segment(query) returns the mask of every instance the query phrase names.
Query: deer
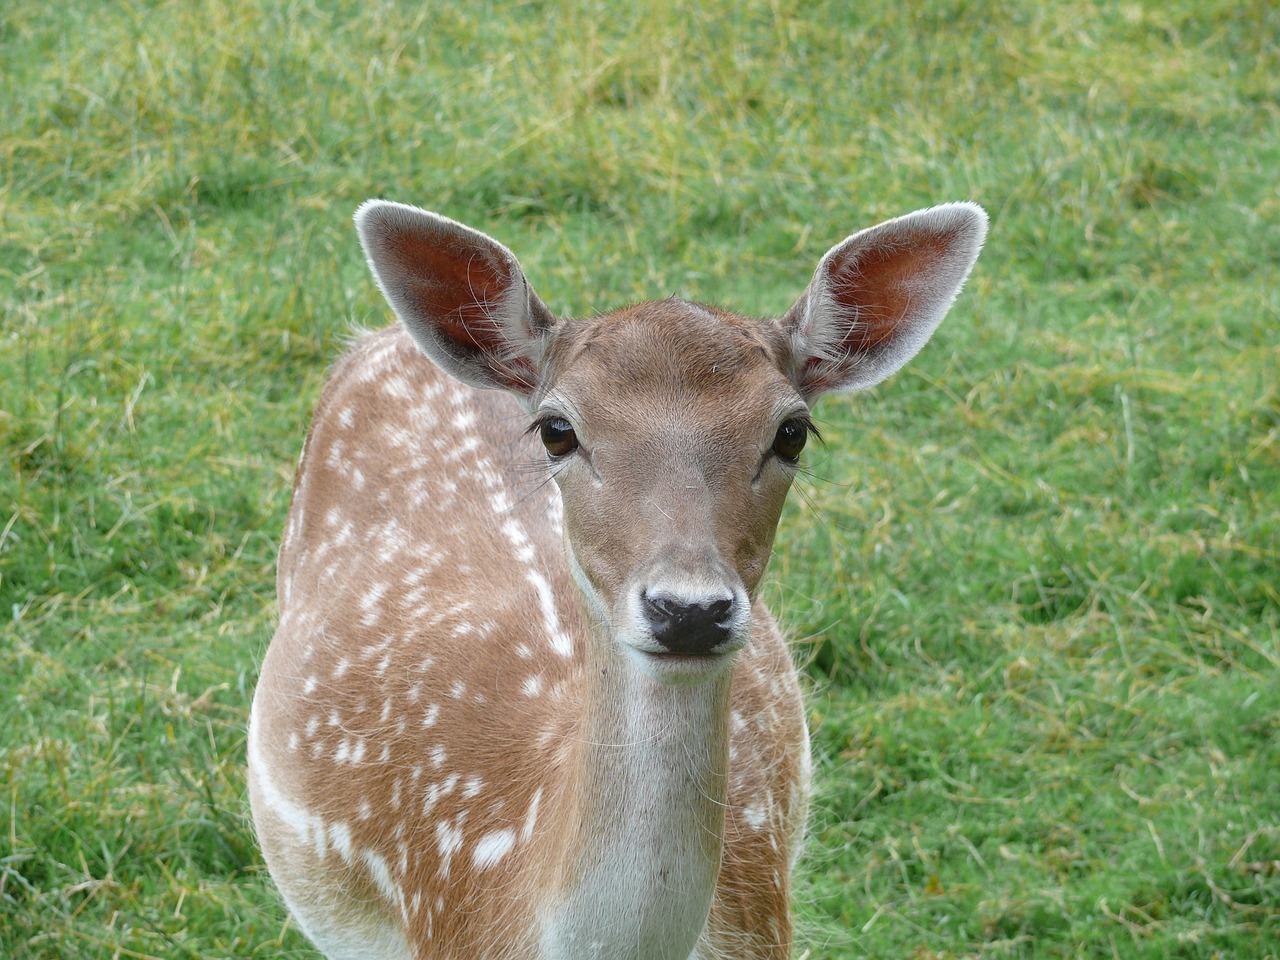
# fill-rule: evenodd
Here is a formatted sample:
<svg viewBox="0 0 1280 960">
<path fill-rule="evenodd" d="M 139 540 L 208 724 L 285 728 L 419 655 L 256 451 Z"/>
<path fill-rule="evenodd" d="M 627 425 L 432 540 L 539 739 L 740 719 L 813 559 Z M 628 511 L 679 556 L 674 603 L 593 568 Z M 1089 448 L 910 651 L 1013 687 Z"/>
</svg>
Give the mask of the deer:
<svg viewBox="0 0 1280 960">
<path fill-rule="evenodd" d="M 418 207 L 372 199 L 354 217 L 367 263 L 399 322 L 361 336 L 329 375 L 302 450 L 278 558 L 279 619 L 253 697 L 246 743 L 252 821 L 271 877 L 300 929 L 330 960 L 784 960 L 794 945 L 789 893 L 805 827 L 812 773 L 802 688 L 787 641 L 759 596 L 781 512 L 814 426 L 812 404 L 826 392 L 863 390 L 883 381 L 921 350 L 957 297 L 986 238 L 987 215 L 973 202 L 941 204 L 856 232 L 829 250 L 794 305 L 781 318 L 757 319 L 672 296 L 574 320 L 557 317 L 534 292 L 512 251 L 484 233 Z"/>
</svg>

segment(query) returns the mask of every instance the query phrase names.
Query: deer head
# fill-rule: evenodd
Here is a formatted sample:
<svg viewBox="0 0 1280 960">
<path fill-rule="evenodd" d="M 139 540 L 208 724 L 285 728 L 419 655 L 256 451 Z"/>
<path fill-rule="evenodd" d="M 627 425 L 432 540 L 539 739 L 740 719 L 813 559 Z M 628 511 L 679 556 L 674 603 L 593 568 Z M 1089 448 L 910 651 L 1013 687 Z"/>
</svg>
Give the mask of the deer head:
<svg viewBox="0 0 1280 960">
<path fill-rule="evenodd" d="M 957 202 L 917 212 L 853 234 L 824 254 L 809 285 L 782 319 L 759 321 L 676 299 L 646 303 L 585 321 L 561 321 L 536 297 L 514 255 L 503 244 L 452 220 L 402 204 L 370 200 L 355 215 L 368 261 L 385 296 L 422 350 L 447 372 L 471 386 L 509 391 L 520 400 L 543 444 L 563 501 L 567 547 L 574 574 L 601 634 L 653 679 L 671 683 L 697 682 L 720 673 L 750 635 L 752 601 L 767 564 L 780 511 L 813 425 L 810 408 L 822 393 L 865 389 L 884 380 L 917 353 L 940 323 L 974 264 L 985 235 L 987 218 L 977 205 Z"/>
</svg>

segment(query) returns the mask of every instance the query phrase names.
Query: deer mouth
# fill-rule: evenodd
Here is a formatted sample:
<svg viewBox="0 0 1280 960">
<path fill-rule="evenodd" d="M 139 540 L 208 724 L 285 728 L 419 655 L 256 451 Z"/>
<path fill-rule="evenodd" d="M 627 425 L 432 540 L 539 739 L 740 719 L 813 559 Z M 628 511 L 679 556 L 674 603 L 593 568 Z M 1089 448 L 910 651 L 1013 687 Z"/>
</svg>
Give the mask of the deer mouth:
<svg viewBox="0 0 1280 960">
<path fill-rule="evenodd" d="M 707 653 L 687 653 L 653 652 L 627 644 L 623 646 L 628 659 L 639 672 L 655 683 L 665 686 L 689 686 L 698 685 L 714 679 L 730 668 L 740 647 L 736 645 L 727 651 Z"/>
</svg>

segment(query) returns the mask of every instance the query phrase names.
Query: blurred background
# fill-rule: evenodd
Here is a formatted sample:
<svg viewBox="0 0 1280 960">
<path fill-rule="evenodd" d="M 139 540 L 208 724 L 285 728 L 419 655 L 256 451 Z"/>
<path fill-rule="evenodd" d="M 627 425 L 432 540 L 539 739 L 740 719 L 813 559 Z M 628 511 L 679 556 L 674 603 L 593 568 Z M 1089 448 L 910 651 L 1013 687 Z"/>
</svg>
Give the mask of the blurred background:
<svg viewBox="0 0 1280 960">
<path fill-rule="evenodd" d="M 301 439 L 327 370 L 357 328 L 391 321 L 361 259 L 349 218 L 360 200 L 381 196 L 434 209 L 493 234 L 516 252 L 537 291 L 557 313 L 581 315 L 672 292 L 765 316 L 785 310 L 828 247 L 862 226 L 939 201 L 975 199 L 993 215 L 989 244 L 951 316 L 914 364 L 875 391 L 818 405 L 826 448 L 812 449 L 783 523 L 767 593 L 807 672 L 819 775 L 810 842 L 797 882 L 803 957 L 1262 958 L 1280 953 L 1280 12 L 1271 2 L 797 2 L 377 2 L 226 0 L 60 4 L 5 0 L 0 22 L 0 955 L 17 958 L 316 957 L 277 903 L 247 824 L 243 736 L 258 662 L 274 627 L 274 558 Z"/>
</svg>

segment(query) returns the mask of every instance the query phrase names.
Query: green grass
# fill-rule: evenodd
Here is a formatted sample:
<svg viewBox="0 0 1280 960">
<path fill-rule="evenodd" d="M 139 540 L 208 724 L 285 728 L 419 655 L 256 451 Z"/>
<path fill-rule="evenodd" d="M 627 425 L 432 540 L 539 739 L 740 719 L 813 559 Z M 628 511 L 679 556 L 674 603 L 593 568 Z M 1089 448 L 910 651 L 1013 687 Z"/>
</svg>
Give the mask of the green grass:
<svg viewBox="0 0 1280 960">
<path fill-rule="evenodd" d="M 53 4 L 9 0 L 0 13 L 0 807 L 0 957 L 314 957 L 275 900 L 245 817 L 243 732 L 257 664 L 273 628 L 273 563 L 300 439 L 323 379 L 353 327 L 389 317 L 360 258 L 348 217 L 370 195 L 422 204 L 492 232 L 516 251 L 541 294 L 559 313 L 585 313 L 673 291 L 763 315 L 786 309 L 827 247 L 854 229 L 936 201 L 975 198 L 994 215 L 989 246 L 953 315 L 911 368 L 867 396 L 825 399 L 817 412 L 826 440 L 786 515 L 768 593 L 810 667 L 819 793 L 798 895 L 808 957 L 1264 958 L 1280 956 L 1280 39 L 1280 15 L 1270 2 L 930 2 L 560 3 L 240 2 Z"/>
</svg>

